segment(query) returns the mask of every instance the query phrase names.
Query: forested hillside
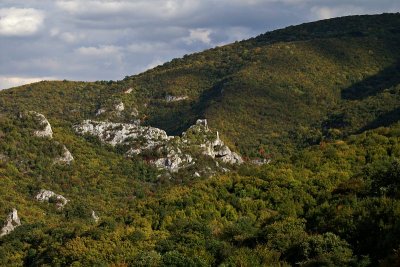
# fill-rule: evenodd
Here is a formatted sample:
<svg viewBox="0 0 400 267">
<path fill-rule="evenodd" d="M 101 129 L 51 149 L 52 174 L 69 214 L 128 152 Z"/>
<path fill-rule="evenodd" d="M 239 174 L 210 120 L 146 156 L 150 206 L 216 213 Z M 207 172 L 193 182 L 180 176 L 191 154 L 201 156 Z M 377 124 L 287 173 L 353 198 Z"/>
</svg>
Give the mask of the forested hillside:
<svg viewBox="0 0 400 267">
<path fill-rule="evenodd" d="M 254 38 L 176 59 L 146 72 L 117 81 L 80 82 L 64 81 L 46 81 L 0 91 L 0 220 L 11 230 L 0 237 L 0 266 L 335 266 L 400 266 L 400 18 L 399 13 L 370 16 L 351 16 L 293 26 L 264 34 Z M 18 210 L 18 221 L 13 210 Z"/>
</svg>

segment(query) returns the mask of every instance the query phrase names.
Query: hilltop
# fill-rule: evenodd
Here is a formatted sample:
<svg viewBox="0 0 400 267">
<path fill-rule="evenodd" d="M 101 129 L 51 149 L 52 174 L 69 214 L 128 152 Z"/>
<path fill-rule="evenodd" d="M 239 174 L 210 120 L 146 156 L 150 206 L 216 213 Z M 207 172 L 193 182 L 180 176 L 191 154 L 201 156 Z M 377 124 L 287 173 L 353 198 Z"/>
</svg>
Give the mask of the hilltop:
<svg viewBox="0 0 400 267">
<path fill-rule="evenodd" d="M 44 114 L 74 122 L 78 119 L 93 117 L 100 108 L 111 107 L 122 100 L 127 108 L 120 118 L 106 113 L 105 118 L 117 121 L 132 121 L 132 111 L 138 111 L 143 124 L 161 128 L 169 134 L 179 135 L 197 120 L 205 118 L 221 132 L 222 136 L 228 143 L 236 146 L 239 151 L 249 156 L 254 156 L 260 148 L 276 153 L 288 152 L 292 148 L 300 145 L 316 143 L 333 132 L 346 135 L 379 126 L 394 120 L 398 103 L 395 92 L 399 81 L 399 14 L 386 14 L 378 16 L 357 16 L 340 18 L 294 26 L 264 34 L 252 39 L 220 47 L 174 60 L 147 72 L 116 82 L 79 83 L 73 82 L 46 82 L 25 86 L 1 92 L 2 111 L 24 107 L 41 110 Z M 182 97 L 177 101 L 167 101 L 168 97 Z M 372 114 L 365 112 L 366 108 L 376 111 Z M 131 88 L 129 95 L 123 93 Z"/>
</svg>

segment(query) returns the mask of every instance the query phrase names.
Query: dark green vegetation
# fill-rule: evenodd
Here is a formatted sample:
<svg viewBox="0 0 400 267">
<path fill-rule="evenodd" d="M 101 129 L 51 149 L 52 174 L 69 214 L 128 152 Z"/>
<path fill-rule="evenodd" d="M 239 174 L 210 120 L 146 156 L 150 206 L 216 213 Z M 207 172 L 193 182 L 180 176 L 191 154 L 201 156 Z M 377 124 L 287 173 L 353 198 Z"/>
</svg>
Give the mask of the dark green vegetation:
<svg viewBox="0 0 400 267">
<path fill-rule="evenodd" d="M 0 92 L 0 216 L 1 222 L 14 206 L 18 209 L 23 224 L 12 233 L 0 239 L 0 265 L 55 266 L 59 265 L 90 266 L 114 265 L 163 266 L 287 266 L 292 265 L 315 266 L 395 266 L 400 264 L 400 100 L 400 14 L 386 14 L 377 16 L 359 16 L 335 19 L 291 27 L 262 35 L 252 39 L 177 59 L 139 75 L 126 78 L 118 82 L 42 82 Z M 194 178 L 182 172 L 174 180 L 157 179 L 158 171 L 139 158 L 128 159 L 116 148 L 101 144 L 95 138 L 77 136 L 70 126 L 87 118 L 93 118 L 100 107 L 110 110 L 95 118 L 126 122 L 139 119 L 145 124 L 159 127 L 177 135 L 199 118 L 207 118 L 211 128 L 218 130 L 225 142 L 248 158 L 272 157 L 272 164 L 257 167 L 247 163 L 228 174 L 220 174 L 208 179 Z M 37 124 L 27 118 L 19 118 L 18 113 L 32 109 L 46 115 L 53 127 L 55 140 L 40 139 L 31 135 Z M 37 203 L 33 197 L 41 187 L 52 190 L 71 200 L 62 211 L 50 203 Z M 62 150 L 60 143 L 66 145 L 75 157 L 74 163 L 68 166 L 53 164 L 53 160 Z M 179 102 L 165 102 L 166 95 L 189 97 Z M 126 109 L 120 114 L 111 110 L 122 100 Z M 93 209 L 101 217 L 96 224 L 89 215 Z M 130 115 L 135 108 L 140 112 L 137 118 Z M 123 93 L 129 88 L 133 89 L 130 94 Z"/>
</svg>

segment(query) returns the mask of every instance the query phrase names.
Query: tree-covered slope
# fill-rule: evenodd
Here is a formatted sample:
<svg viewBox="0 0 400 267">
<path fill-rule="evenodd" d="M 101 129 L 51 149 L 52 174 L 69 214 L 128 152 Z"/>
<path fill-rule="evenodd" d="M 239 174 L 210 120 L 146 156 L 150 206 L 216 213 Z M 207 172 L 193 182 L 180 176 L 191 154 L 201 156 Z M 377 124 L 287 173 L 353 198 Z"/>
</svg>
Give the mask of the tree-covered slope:
<svg viewBox="0 0 400 267">
<path fill-rule="evenodd" d="M 206 117 L 212 125 L 219 129 L 228 142 L 237 145 L 240 151 L 252 157 L 262 147 L 276 153 L 286 151 L 288 147 L 300 145 L 305 141 L 318 141 L 332 128 L 348 133 L 377 125 L 376 120 L 386 116 L 396 118 L 398 102 L 396 91 L 399 80 L 399 59 L 400 35 L 399 31 L 400 17 L 397 13 L 375 16 L 357 16 L 340 18 L 294 26 L 264 34 L 252 39 L 232 44 L 176 59 L 159 67 L 116 83 L 90 83 L 48 82 L 31 85 L 2 92 L 0 99 L 3 109 L 27 107 L 39 109 L 44 113 L 71 119 L 93 115 L 101 105 L 113 105 L 112 101 L 122 100 L 128 108 L 124 118 L 113 118 L 117 120 L 130 120 L 128 112 L 134 108 L 138 109 L 144 123 L 164 129 L 173 134 L 179 134 L 200 118 Z M 174 102 L 165 101 L 165 96 L 188 96 L 185 100 Z M 314 140 L 302 140 L 302 134 L 312 135 Z M 133 89 L 130 94 L 122 94 L 129 88 Z M 352 117 L 351 122 L 347 117 L 349 113 Z M 375 110 L 366 113 L 364 109 Z"/>
<path fill-rule="evenodd" d="M 384 14 L 372 16 L 352 16 L 294 26 L 264 34 L 254 38 L 177 59 L 148 71 L 116 82 L 110 81 L 89 82 L 48 81 L 0 91 L 0 222 L 7 221 L 12 210 L 17 209 L 21 223 L 8 235 L 0 237 L 0 266 L 336 266 L 397 266 L 400 260 L 400 162 L 400 52 L 400 14 Z M 243 165 L 229 166 L 201 154 L 192 166 L 169 175 L 151 165 L 152 154 L 126 155 L 126 144 L 113 146 L 101 141 L 125 131 L 126 125 L 151 125 L 179 135 L 203 117 L 208 120 L 210 130 L 205 133 L 213 137 L 217 130 L 225 144 L 242 155 L 245 161 Z M 76 126 L 89 118 L 95 124 L 108 125 L 106 121 L 126 123 L 103 128 L 94 135 L 77 133 Z M 60 200 L 53 196 L 44 201 L 37 198 L 43 188 L 64 196 L 69 201 L 60 209 Z M 190 131 L 186 138 L 165 138 L 183 150 L 197 136 Z M 41 135 L 45 125 L 35 111 L 45 115 L 52 127 L 52 138 Z M 212 177 L 192 174 L 200 164 L 203 169 L 209 169 Z M 73 156 L 73 161 L 66 163 L 59 160 L 67 148 Z M 250 160 L 259 158 L 273 159 L 270 164 L 258 165 Z"/>
</svg>

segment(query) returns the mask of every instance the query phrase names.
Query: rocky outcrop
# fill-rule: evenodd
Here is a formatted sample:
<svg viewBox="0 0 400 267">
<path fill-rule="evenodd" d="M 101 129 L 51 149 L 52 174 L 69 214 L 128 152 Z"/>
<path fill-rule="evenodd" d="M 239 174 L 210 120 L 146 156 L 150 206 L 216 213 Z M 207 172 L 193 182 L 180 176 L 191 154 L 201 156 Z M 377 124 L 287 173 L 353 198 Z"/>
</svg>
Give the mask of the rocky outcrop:
<svg viewBox="0 0 400 267">
<path fill-rule="evenodd" d="M 39 193 L 35 196 L 35 199 L 41 202 L 52 202 L 54 201 L 58 209 L 62 209 L 68 202 L 68 200 L 64 197 L 61 195 L 57 194 L 52 191 L 43 189 L 41 189 Z"/>
<path fill-rule="evenodd" d="M 166 95 L 165 97 L 165 101 L 168 102 L 175 102 L 185 100 L 189 99 L 188 98 L 188 96 L 178 96 Z"/>
<path fill-rule="evenodd" d="M 96 136 L 102 141 L 111 145 L 114 146 L 118 144 L 134 144 L 128 154 L 140 154 L 144 150 L 152 149 L 159 145 L 164 144 L 169 138 L 165 131 L 154 127 L 142 126 L 136 124 L 120 123 L 102 122 L 89 120 L 85 120 L 83 123 L 74 127 L 75 131 L 81 134 L 88 134 Z"/>
<path fill-rule="evenodd" d="M 68 149 L 67 150 L 66 146 L 63 146 L 63 152 L 62 156 L 56 158 L 54 162 L 56 163 L 63 164 L 70 164 L 74 159 L 72 155 Z"/>
<path fill-rule="evenodd" d="M 257 159 L 253 159 L 249 162 L 252 164 L 260 166 L 267 164 L 270 164 L 271 160 L 272 159 L 268 159 L 261 158 Z"/>
<path fill-rule="evenodd" d="M 210 131 L 206 120 L 197 120 L 196 125 L 190 127 L 188 131 L 192 131 L 198 134 L 204 133 L 201 141 L 200 139 L 200 146 L 203 150 L 203 154 L 211 157 L 214 159 L 218 159 L 225 163 L 234 164 L 243 164 L 243 159 L 236 153 L 231 151 L 228 146 L 225 145 L 223 141 L 219 138 L 219 134 L 217 130 L 215 137 L 211 136 L 208 134 Z M 187 133 L 184 133 L 183 136 L 184 142 L 191 144 L 191 138 L 187 137 Z"/>
<path fill-rule="evenodd" d="M 88 134 L 96 136 L 102 141 L 113 146 L 118 145 L 125 145 L 131 148 L 126 152 L 128 156 L 145 154 L 147 160 L 157 168 L 167 170 L 171 172 L 176 172 L 180 169 L 188 167 L 196 163 L 198 156 L 202 154 L 219 161 L 230 164 L 240 164 L 244 161 L 238 154 L 230 150 L 219 137 L 218 131 L 216 134 L 210 131 L 206 120 L 198 120 L 195 125 L 191 126 L 181 137 L 173 136 L 168 136 L 165 131 L 157 128 L 146 126 L 142 126 L 138 124 L 116 123 L 86 120 L 82 123 L 74 127 L 75 131 L 81 134 Z"/>
<path fill-rule="evenodd" d="M 169 148 L 169 150 L 167 146 L 167 155 L 164 157 L 159 158 L 150 162 L 160 169 L 165 169 L 172 172 L 176 172 L 180 169 L 186 167 L 187 167 L 193 163 L 193 159 L 191 155 L 182 153 L 182 151 L 178 148 Z"/>
<path fill-rule="evenodd" d="M 124 111 L 125 109 L 124 103 L 122 102 L 121 102 L 115 105 L 115 111 L 120 112 Z"/>
<path fill-rule="evenodd" d="M 97 223 L 100 219 L 96 214 L 94 210 L 92 210 L 91 216 L 93 220 Z"/>
<path fill-rule="evenodd" d="M 33 111 L 29 113 L 33 115 L 34 115 L 39 122 L 40 125 L 42 130 L 38 130 L 34 132 L 34 135 L 38 137 L 45 138 L 50 138 L 50 140 L 53 136 L 53 132 L 51 126 L 49 122 L 44 115 Z"/>
<path fill-rule="evenodd" d="M 12 232 L 17 227 L 21 225 L 20 218 L 19 220 L 18 214 L 16 209 L 14 208 L 9 214 L 2 229 L 1 228 L 0 237 L 1 237 L 6 235 Z"/>
<path fill-rule="evenodd" d="M 14 208 L 8 215 L 4 225 L 0 233 L 0 237 L 2 237 L 9 234 L 10 233 L 15 230 L 15 228 L 21 225 L 20 218 L 18 217 L 18 213 L 16 209 Z"/>
</svg>

